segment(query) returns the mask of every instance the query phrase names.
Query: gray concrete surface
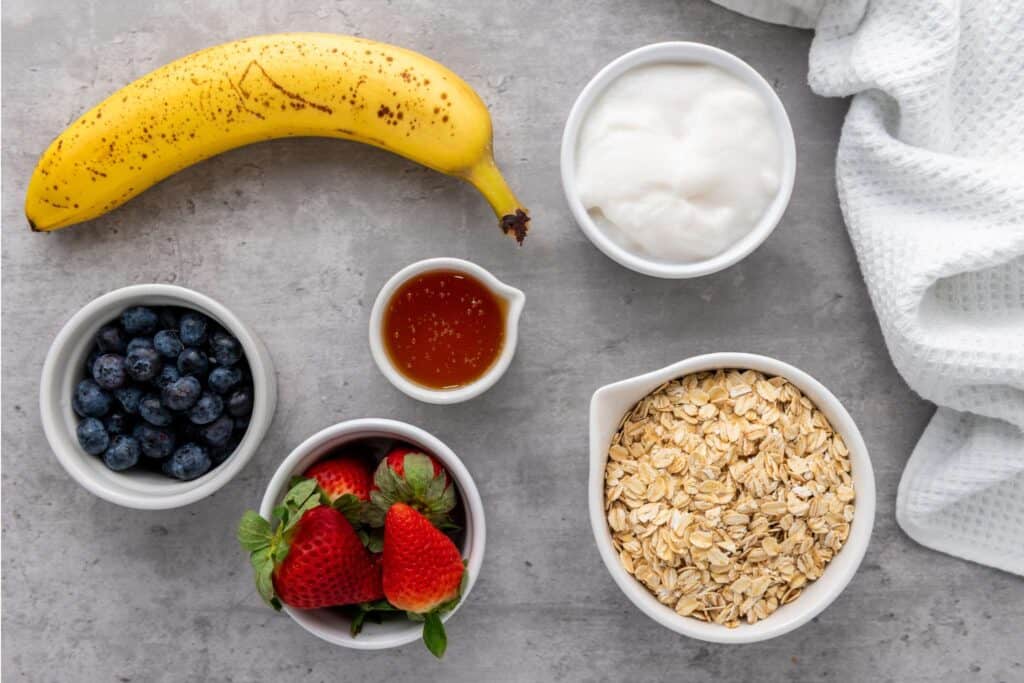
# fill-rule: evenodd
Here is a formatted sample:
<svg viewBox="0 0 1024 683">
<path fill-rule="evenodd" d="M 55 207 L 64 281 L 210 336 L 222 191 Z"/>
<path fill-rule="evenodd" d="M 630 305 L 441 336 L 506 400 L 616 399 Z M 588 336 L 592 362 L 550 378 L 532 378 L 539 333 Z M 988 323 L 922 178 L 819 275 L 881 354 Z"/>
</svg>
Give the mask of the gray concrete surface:
<svg viewBox="0 0 1024 683">
<path fill-rule="evenodd" d="M 132 2 L 9 0 L 3 6 L 3 434 L 3 674 L 9 681 L 575 681 L 579 680 L 790 681 L 1024 681 L 1024 586 L 1019 578 L 922 549 L 900 532 L 892 515 L 899 474 L 933 407 L 911 394 L 890 363 L 838 211 L 832 164 L 846 103 L 814 97 L 804 82 L 810 34 L 753 22 L 699 0 L 482 3 L 474 0 L 366 2 Z M 615 587 L 594 549 L 585 511 L 586 405 L 595 387 L 702 351 L 743 350 L 779 356 L 818 377 L 844 401 L 864 432 L 876 467 L 879 501 L 874 537 L 860 572 L 834 605 L 806 627 L 769 643 L 739 647 L 709 645 L 676 636 L 639 614 Z M 20 211 L 26 184 L 39 153 L 67 123 L 122 84 L 178 56 L 231 38 L 287 30 L 321 30 L 364 35 L 416 48 L 450 65 L 474 85 L 493 110 L 497 157 L 535 217 L 533 232 L 522 250 L 499 236 L 486 205 L 469 187 L 374 149 L 337 141 L 287 140 L 238 150 L 189 169 L 99 221 L 51 235 L 30 234 Z M 242 510 L 257 504 L 271 472 L 293 446 L 319 428 L 343 419 L 370 415 L 405 419 L 434 432 L 461 454 L 482 490 L 490 531 L 484 569 L 469 601 L 449 624 L 450 654 L 438 664 L 418 645 L 373 655 L 333 648 L 261 606 L 232 533 Z M 715 276 L 688 282 L 659 281 L 630 273 L 602 256 L 577 229 L 562 198 L 558 169 L 560 131 L 574 97 L 596 70 L 625 50 L 663 39 L 697 39 L 734 51 L 773 81 L 792 117 L 800 164 L 792 204 L 776 233 L 745 262 Z M 65 320 L 91 298 L 122 285 L 152 281 L 182 283 L 220 299 L 253 324 L 268 346 L 279 370 L 280 403 L 270 434 L 249 468 L 218 494 L 183 510 L 145 513 L 122 509 L 92 497 L 68 478 L 47 449 L 37 414 L 37 379 L 48 344 Z M 502 383 L 478 400 L 455 407 L 424 406 L 398 393 L 373 368 L 365 339 L 369 308 L 381 283 L 403 265 L 430 254 L 470 257 L 528 293 L 518 356 Z"/>
</svg>

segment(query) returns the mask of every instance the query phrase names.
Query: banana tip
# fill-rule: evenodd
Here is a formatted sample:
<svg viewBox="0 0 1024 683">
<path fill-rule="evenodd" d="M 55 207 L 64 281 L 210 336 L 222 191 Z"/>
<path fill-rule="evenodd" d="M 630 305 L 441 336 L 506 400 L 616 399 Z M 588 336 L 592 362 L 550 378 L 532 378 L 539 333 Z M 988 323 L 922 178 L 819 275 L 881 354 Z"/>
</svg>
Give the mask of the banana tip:
<svg viewBox="0 0 1024 683">
<path fill-rule="evenodd" d="M 34 221 L 26 215 L 26 219 L 31 230 L 31 231 L 36 232 L 43 232 L 36 225 Z"/>
<path fill-rule="evenodd" d="M 523 209 L 516 209 L 515 214 L 507 214 L 503 216 L 500 221 L 500 226 L 504 234 L 513 236 L 521 246 L 528 232 L 530 217 Z"/>
</svg>

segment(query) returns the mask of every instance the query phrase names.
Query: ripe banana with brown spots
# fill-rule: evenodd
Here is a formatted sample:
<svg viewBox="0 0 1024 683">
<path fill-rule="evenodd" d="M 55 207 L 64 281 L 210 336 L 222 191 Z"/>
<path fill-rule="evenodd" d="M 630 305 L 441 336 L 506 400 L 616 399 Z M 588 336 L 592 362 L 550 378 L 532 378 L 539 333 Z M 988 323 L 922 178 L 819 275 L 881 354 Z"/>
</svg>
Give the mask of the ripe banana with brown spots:
<svg viewBox="0 0 1024 683">
<path fill-rule="evenodd" d="M 482 193 L 497 215 L 501 229 L 522 243 L 530 218 L 504 180 L 492 157 L 492 124 L 485 104 L 469 85 L 446 67 L 416 52 L 364 39 L 339 35 L 294 33 L 254 37 L 202 50 L 171 63 L 122 88 L 69 126 L 43 154 L 30 181 L 24 210 L 33 230 L 51 231 L 101 216 L 181 169 L 222 152 L 259 141 L 290 136 L 318 136 L 349 139 L 380 147 L 436 170 L 468 181 Z"/>
</svg>

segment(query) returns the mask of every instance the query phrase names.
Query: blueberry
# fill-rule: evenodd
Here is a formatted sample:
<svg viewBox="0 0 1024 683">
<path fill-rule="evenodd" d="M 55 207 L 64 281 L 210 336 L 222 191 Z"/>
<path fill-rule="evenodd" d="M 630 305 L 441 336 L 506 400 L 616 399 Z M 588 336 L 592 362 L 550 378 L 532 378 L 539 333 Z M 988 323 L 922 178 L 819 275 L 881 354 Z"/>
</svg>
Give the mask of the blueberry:
<svg viewBox="0 0 1024 683">
<path fill-rule="evenodd" d="M 108 412 L 111 402 L 110 396 L 94 380 L 82 380 L 77 386 L 72 406 L 79 415 L 91 417 L 101 417 Z"/>
<path fill-rule="evenodd" d="M 98 349 L 94 348 L 89 354 L 86 359 L 85 368 L 86 372 L 90 378 L 92 377 L 93 369 L 95 362 L 103 353 Z"/>
<path fill-rule="evenodd" d="M 176 437 L 172 431 L 153 427 L 147 424 L 140 424 L 135 427 L 132 434 L 139 443 L 142 455 L 152 459 L 162 459 L 170 456 L 174 449 Z"/>
<path fill-rule="evenodd" d="M 155 377 L 160 371 L 162 366 L 162 362 L 159 354 L 153 348 L 137 348 L 129 351 L 126 360 L 126 369 L 129 376 L 136 381 L 145 382 Z"/>
<path fill-rule="evenodd" d="M 114 390 L 113 394 L 125 413 L 132 415 L 138 414 L 139 402 L 143 395 L 142 390 L 134 387 L 126 387 Z"/>
<path fill-rule="evenodd" d="M 178 330 L 179 322 L 179 318 L 177 309 L 170 307 L 162 307 L 157 310 L 158 320 L 158 329 L 163 330 Z"/>
<path fill-rule="evenodd" d="M 191 480 L 200 476 L 210 469 L 211 463 L 208 452 L 204 447 L 194 443 L 188 443 L 175 451 L 171 457 L 163 463 L 162 469 L 165 474 L 181 480 Z"/>
<path fill-rule="evenodd" d="M 109 469 L 117 471 L 123 471 L 137 464 L 140 453 L 140 444 L 135 438 L 123 435 L 114 437 L 113 441 L 103 454 L 103 459 L 105 464 Z"/>
<path fill-rule="evenodd" d="M 237 448 L 241 440 L 236 436 L 228 441 L 224 446 L 212 447 L 208 450 L 213 466 L 218 466 L 231 456 Z"/>
<path fill-rule="evenodd" d="M 222 331 L 217 331 L 212 336 L 210 345 L 218 364 L 228 366 L 233 365 L 239 361 L 242 357 L 242 350 L 240 342 L 234 337 Z"/>
<path fill-rule="evenodd" d="M 253 395 L 251 387 L 243 387 L 232 392 L 227 400 L 227 412 L 231 415 L 237 417 L 250 415 L 253 407 Z"/>
<path fill-rule="evenodd" d="M 162 356 L 171 359 L 176 358 L 184 349 L 184 345 L 181 341 L 177 331 L 173 330 L 163 330 L 155 334 L 153 341 L 154 349 Z"/>
<path fill-rule="evenodd" d="M 202 344 L 207 338 L 207 331 L 208 319 L 203 315 L 193 312 L 189 312 L 182 315 L 180 320 L 179 327 L 180 338 L 183 343 L 188 346 L 197 346 Z"/>
<path fill-rule="evenodd" d="M 177 369 L 184 375 L 188 375 L 205 376 L 208 370 L 209 364 L 207 357 L 201 352 L 194 348 L 187 348 L 177 357 Z"/>
<path fill-rule="evenodd" d="M 165 386 L 162 391 L 161 398 L 163 405 L 172 410 L 177 411 L 187 410 L 196 404 L 202 393 L 202 386 L 197 378 L 187 375 Z"/>
<path fill-rule="evenodd" d="M 140 348 L 154 349 L 154 346 L 151 338 L 147 337 L 135 337 L 129 341 L 126 347 L 126 353 L 129 353 L 134 350 Z"/>
<path fill-rule="evenodd" d="M 109 353 L 123 354 L 126 350 L 126 342 L 123 331 L 118 325 L 112 324 L 108 324 L 101 328 L 97 333 L 95 338 L 96 344 L 100 352 Z"/>
<path fill-rule="evenodd" d="M 109 413 L 103 420 L 106 431 L 112 436 L 128 434 L 130 425 L 130 418 L 123 412 L 118 411 Z"/>
<path fill-rule="evenodd" d="M 211 446 L 217 447 L 224 446 L 232 436 L 234 424 L 232 418 L 225 415 L 223 415 L 201 429 L 201 436 L 204 441 Z"/>
<path fill-rule="evenodd" d="M 208 376 L 207 384 L 212 390 L 220 394 L 225 394 L 241 382 L 242 378 L 242 371 L 234 367 L 216 367 Z"/>
<path fill-rule="evenodd" d="M 165 387 L 181 378 L 181 374 L 176 367 L 176 366 L 168 364 L 169 365 L 164 365 L 160 372 L 152 381 L 154 385 L 162 390 Z"/>
<path fill-rule="evenodd" d="M 249 414 L 244 416 L 236 417 L 234 419 L 234 429 L 239 432 L 243 434 L 247 429 L 250 423 L 250 418 Z"/>
<path fill-rule="evenodd" d="M 223 401 L 218 395 L 208 392 L 204 392 L 189 412 L 189 419 L 193 424 L 204 425 L 211 423 L 219 417 L 223 411 Z"/>
<path fill-rule="evenodd" d="M 171 412 L 161 404 L 160 400 L 157 396 L 150 394 L 141 399 L 139 406 L 139 413 L 142 418 L 154 426 L 163 427 L 170 425 L 173 421 L 173 416 Z"/>
<path fill-rule="evenodd" d="M 77 439 L 83 450 L 92 455 L 98 455 L 104 452 L 108 447 L 110 440 L 109 436 L 101 421 L 92 417 L 87 417 L 79 422 L 76 429 L 76 433 Z"/>
<path fill-rule="evenodd" d="M 155 332 L 158 324 L 158 317 L 155 311 L 150 308 L 141 306 L 127 308 L 121 315 L 121 322 L 126 332 L 130 335 L 150 335 Z"/>
<path fill-rule="evenodd" d="M 111 353 L 106 353 L 97 358 L 92 367 L 92 375 L 95 380 L 103 389 L 112 390 L 122 387 L 126 380 L 126 370 L 124 357 Z"/>
</svg>

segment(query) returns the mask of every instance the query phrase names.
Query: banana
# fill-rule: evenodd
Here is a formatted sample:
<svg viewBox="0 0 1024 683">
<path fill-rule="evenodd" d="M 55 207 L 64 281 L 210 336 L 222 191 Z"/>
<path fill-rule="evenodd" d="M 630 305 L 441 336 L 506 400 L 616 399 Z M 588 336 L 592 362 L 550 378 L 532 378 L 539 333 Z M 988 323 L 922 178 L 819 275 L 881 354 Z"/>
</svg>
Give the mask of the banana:
<svg viewBox="0 0 1024 683">
<path fill-rule="evenodd" d="M 497 214 L 501 229 L 522 243 L 530 219 L 506 183 L 492 158 L 492 124 L 485 104 L 469 85 L 441 64 L 409 50 L 364 39 L 330 34 L 296 33 L 253 37 L 201 50 L 162 67 L 124 87 L 71 124 L 46 150 L 32 175 L 26 198 L 25 212 L 32 230 L 51 231 L 106 214 L 161 180 L 197 162 L 230 149 L 260 141 L 290 136 L 320 136 L 353 140 L 380 147 L 441 172 L 466 180 L 481 192 Z"/>
</svg>

